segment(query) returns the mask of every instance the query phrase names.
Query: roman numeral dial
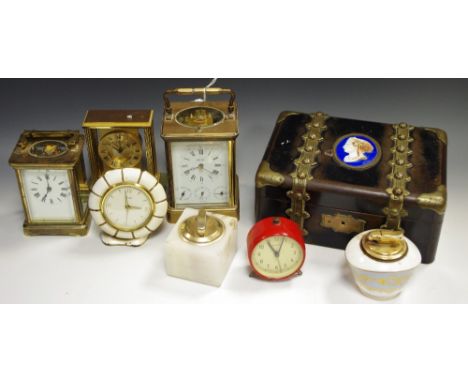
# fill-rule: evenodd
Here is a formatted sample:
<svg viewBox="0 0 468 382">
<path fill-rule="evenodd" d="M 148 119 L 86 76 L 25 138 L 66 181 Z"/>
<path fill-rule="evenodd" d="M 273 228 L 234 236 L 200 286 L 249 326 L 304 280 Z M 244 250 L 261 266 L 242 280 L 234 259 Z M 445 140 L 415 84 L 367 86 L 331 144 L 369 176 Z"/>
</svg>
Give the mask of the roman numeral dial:
<svg viewBox="0 0 468 382">
<path fill-rule="evenodd" d="M 22 171 L 22 179 L 28 203 L 29 213 L 33 219 L 46 221 L 49 220 L 66 221 L 75 219 L 74 209 L 68 174 L 66 170 L 31 169 Z"/>
<path fill-rule="evenodd" d="M 171 142 L 172 166 L 174 193 L 174 198 L 176 205 L 202 205 L 215 204 L 221 205 L 229 203 L 229 189 L 228 145 L 226 141 L 210 141 L 204 142 Z"/>
</svg>

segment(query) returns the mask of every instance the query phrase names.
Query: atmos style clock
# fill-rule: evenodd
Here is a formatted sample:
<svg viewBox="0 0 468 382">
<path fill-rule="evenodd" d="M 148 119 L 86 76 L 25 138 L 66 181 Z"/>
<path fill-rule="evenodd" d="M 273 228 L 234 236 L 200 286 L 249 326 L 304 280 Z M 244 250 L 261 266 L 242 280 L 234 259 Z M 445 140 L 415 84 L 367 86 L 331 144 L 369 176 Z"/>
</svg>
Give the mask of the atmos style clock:
<svg viewBox="0 0 468 382">
<path fill-rule="evenodd" d="M 93 186 L 89 198 L 89 206 L 93 219 L 102 231 L 101 238 L 104 244 L 111 245 L 139 246 L 145 243 L 148 237 L 157 230 L 165 218 L 167 207 L 166 194 L 164 188 L 154 176 L 148 172 L 133 168 L 126 168 L 107 171 Z"/>
<path fill-rule="evenodd" d="M 251 229 L 247 237 L 248 255 L 249 260 L 252 270 L 251 276 L 255 276 L 267 280 L 283 280 L 293 276 L 302 274 L 301 269 L 305 259 L 305 245 L 301 230 L 297 224 L 289 219 L 278 217 L 270 217 L 257 222 Z"/>
<path fill-rule="evenodd" d="M 167 164 L 168 170 L 168 221 L 175 223 L 185 208 L 203 208 L 210 212 L 218 213 L 239 218 L 239 207 L 238 182 L 236 173 L 235 146 L 238 130 L 237 105 L 235 101 L 235 94 L 231 89 L 211 88 L 180 88 L 168 90 L 163 94 L 165 108 L 162 125 L 161 135 L 165 142 Z M 173 95 L 184 96 L 192 96 L 197 94 L 212 95 L 230 95 L 229 100 L 221 100 L 181 102 L 171 102 L 169 96 Z"/>
<path fill-rule="evenodd" d="M 153 129 L 153 110 L 89 110 L 83 122 L 92 174 L 90 175 L 93 183 L 108 170 L 124 168 L 143 168 L 155 176 L 157 169 Z"/>
<path fill-rule="evenodd" d="M 11 167 L 15 169 L 17 177 L 25 214 L 24 233 L 28 235 L 85 235 L 89 227 L 89 214 L 87 206 L 87 200 L 89 191 L 86 179 L 83 154 L 84 137 L 77 131 L 33 131 L 23 131 L 9 161 Z"/>
</svg>

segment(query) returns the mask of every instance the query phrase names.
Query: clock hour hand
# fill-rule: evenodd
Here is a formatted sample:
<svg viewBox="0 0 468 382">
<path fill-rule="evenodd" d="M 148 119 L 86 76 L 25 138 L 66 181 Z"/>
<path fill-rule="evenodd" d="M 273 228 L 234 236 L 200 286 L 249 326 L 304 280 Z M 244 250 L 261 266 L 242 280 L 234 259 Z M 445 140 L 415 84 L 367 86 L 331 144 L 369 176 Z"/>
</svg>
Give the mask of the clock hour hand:
<svg viewBox="0 0 468 382">
<path fill-rule="evenodd" d="M 135 209 L 138 210 L 143 208 L 139 207 L 128 205 L 127 209 L 130 209 L 128 210 L 133 209 Z"/>
<path fill-rule="evenodd" d="M 48 194 L 52 189 L 50 186 L 49 180 L 49 176 L 46 172 L 45 177 L 47 184 L 46 193 L 41 200 L 43 202 L 45 202 L 47 198 Z"/>
<path fill-rule="evenodd" d="M 270 248 L 274 254 L 276 258 L 277 256 L 278 258 L 278 255 L 276 251 L 274 249 L 270 243 L 269 239 L 268 241 L 267 239 L 267 243 Z"/>
</svg>

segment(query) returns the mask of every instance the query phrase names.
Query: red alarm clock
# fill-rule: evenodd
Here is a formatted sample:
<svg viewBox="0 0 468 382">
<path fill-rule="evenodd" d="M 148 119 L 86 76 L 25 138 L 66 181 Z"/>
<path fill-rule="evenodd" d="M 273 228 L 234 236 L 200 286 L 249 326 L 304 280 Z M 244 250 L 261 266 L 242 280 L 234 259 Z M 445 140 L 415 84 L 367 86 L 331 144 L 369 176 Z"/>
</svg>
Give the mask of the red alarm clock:
<svg viewBox="0 0 468 382">
<path fill-rule="evenodd" d="M 296 223 L 289 219 L 281 217 L 269 217 L 258 222 L 250 229 L 247 239 L 248 255 L 249 261 L 253 271 L 252 275 L 268 280 L 283 280 L 295 275 L 301 274 L 301 268 L 305 259 L 305 245 L 302 233 L 300 229 Z"/>
</svg>

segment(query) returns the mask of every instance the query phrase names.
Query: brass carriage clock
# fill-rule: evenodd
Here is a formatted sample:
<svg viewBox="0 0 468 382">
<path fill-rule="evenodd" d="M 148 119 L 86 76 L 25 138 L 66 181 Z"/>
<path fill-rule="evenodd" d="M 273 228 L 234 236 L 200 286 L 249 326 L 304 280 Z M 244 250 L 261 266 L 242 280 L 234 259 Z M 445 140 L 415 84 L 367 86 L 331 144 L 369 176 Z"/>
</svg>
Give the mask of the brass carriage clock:
<svg viewBox="0 0 468 382">
<path fill-rule="evenodd" d="M 93 183 L 108 170 L 124 168 L 139 168 L 144 169 L 156 176 L 157 166 L 153 130 L 153 110 L 89 110 L 83 123 L 87 144 L 88 152 L 92 174 L 90 175 Z"/>
<path fill-rule="evenodd" d="M 24 233 L 28 235 L 85 235 L 88 231 L 90 219 L 87 204 L 89 190 L 86 180 L 83 153 L 84 137 L 74 130 L 62 131 L 33 131 L 23 131 L 9 161 L 10 165 L 16 172 L 25 214 Z"/>
<path fill-rule="evenodd" d="M 161 135 L 165 142 L 168 173 L 168 221 L 174 223 L 186 207 L 199 208 L 204 208 L 209 211 L 239 218 L 239 206 L 238 183 L 236 172 L 235 151 L 235 144 L 238 133 L 237 105 L 235 99 L 235 94 L 231 89 L 211 88 L 179 88 L 166 91 L 163 96 L 165 108 L 162 124 Z M 182 96 L 190 96 L 197 94 L 205 94 L 204 101 L 178 102 L 171 102 L 169 96 L 173 95 Z M 229 100 L 216 100 L 206 101 L 206 95 L 225 95 L 230 95 Z"/>
</svg>

